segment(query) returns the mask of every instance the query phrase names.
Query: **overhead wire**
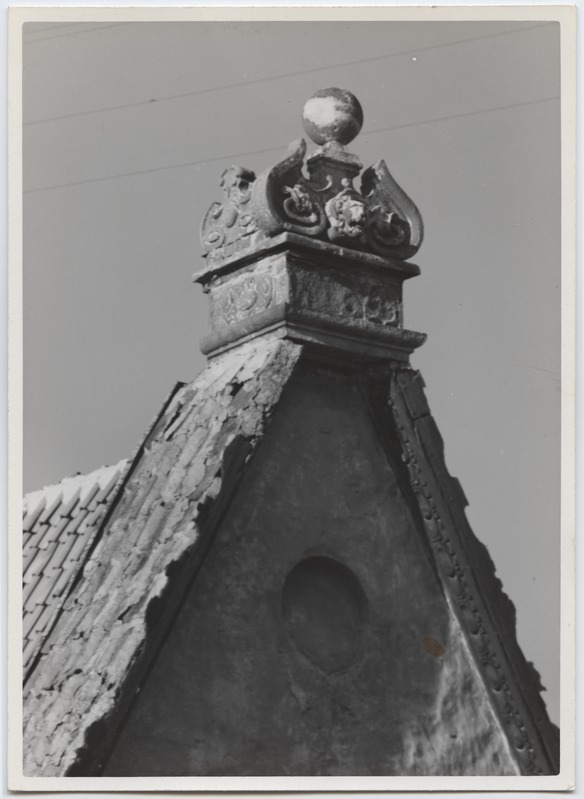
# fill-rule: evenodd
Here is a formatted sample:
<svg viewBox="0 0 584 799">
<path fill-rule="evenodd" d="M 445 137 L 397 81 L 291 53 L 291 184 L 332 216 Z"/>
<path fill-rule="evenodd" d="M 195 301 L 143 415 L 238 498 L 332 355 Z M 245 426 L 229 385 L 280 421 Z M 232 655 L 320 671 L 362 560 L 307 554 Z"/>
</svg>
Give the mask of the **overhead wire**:
<svg viewBox="0 0 584 799">
<path fill-rule="evenodd" d="M 127 21 L 129 22 L 118 22 L 101 25 L 95 25 L 90 28 L 86 28 L 82 30 L 74 30 L 65 32 L 60 34 L 56 34 L 49 36 L 40 36 L 33 39 L 23 40 L 23 44 L 31 44 L 58 38 L 70 37 L 115 27 L 120 27 L 139 23 L 136 22 Z M 92 24 L 77 22 L 75 23 L 68 23 L 77 25 L 84 24 Z M 42 29 L 39 33 L 43 32 L 51 29 Z M 55 26 L 54 29 L 60 28 L 66 26 Z M 31 31 L 29 35 L 34 35 L 34 32 Z"/>
<path fill-rule="evenodd" d="M 100 108 L 32 120 L 24 123 L 25 127 L 51 122 L 115 111 L 193 97 L 205 94 L 269 82 L 319 72 L 368 63 L 456 46 L 467 43 L 504 36 L 547 27 L 556 23 L 544 23 L 536 25 L 524 26 L 520 28 L 437 44 L 419 48 L 411 48 L 393 53 L 385 54 L 328 65 L 243 81 L 236 82 L 215 87 L 209 87 L 181 93 Z M 120 25 L 138 23 L 115 23 Z"/>
<path fill-rule="evenodd" d="M 198 160 L 127 172 L 106 176 L 76 181 L 24 190 L 23 194 L 28 194 L 114 180 L 119 178 L 132 177 L 145 174 L 201 165 L 234 158 L 238 158 L 261 154 L 286 149 L 286 144 L 273 147 L 250 151 L 222 155 Z M 444 122 L 454 119 L 470 117 L 481 114 L 509 110 L 519 107 L 524 107 L 560 99 L 559 95 L 538 99 L 450 115 L 369 130 L 362 130 L 361 136 L 373 135 L 383 132 L 404 129 L 437 122 Z"/>
<path fill-rule="evenodd" d="M 23 33 L 23 37 L 34 35 L 38 33 L 46 33 L 47 31 L 58 30 L 65 28 L 71 28 L 71 26 L 77 26 L 80 24 L 87 24 L 76 20 L 71 22 L 54 25 L 45 25 L 42 27 L 38 28 L 38 25 L 42 25 L 42 23 L 32 21 L 24 23 Z M 37 26 L 37 30 L 26 30 L 32 26 Z M 77 30 L 72 32 L 76 34 Z"/>
</svg>

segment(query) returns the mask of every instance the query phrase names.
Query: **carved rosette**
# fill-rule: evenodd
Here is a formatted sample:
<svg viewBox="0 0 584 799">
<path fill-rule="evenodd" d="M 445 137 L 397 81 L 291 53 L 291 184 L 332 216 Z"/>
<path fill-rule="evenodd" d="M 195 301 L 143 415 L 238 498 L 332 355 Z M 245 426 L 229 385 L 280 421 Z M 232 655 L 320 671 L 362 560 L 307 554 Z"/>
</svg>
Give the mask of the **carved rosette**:
<svg viewBox="0 0 584 799">
<path fill-rule="evenodd" d="M 309 159 L 309 178 L 303 172 L 307 144 L 301 139 L 292 144 L 284 160 L 255 178 L 254 172 L 238 167 L 231 167 L 223 173 L 221 184 L 226 195 L 223 203 L 214 203 L 204 218 L 201 235 L 204 254 L 211 262 L 222 260 L 250 243 L 285 232 L 291 232 L 384 257 L 404 260 L 413 256 L 421 244 L 423 235 L 423 223 L 418 209 L 393 178 L 382 160 L 363 173 L 360 193 L 353 186 L 353 179 L 360 169 L 359 162 L 338 143 L 329 143 Z"/>
</svg>

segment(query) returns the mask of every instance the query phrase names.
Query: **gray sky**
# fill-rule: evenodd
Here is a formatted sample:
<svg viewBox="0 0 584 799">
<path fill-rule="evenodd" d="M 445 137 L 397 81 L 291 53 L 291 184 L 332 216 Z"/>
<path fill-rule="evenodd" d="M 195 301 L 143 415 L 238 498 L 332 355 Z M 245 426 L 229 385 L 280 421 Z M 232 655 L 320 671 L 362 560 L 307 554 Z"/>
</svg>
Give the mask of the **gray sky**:
<svg viewBox="0 0 584 799">
<path fill-rule="evenodd" d="M 190 276 L 201 264 L 198 229 L 205 210 L 222 195 L 217 182 L 221 171 L 232 162 L 260 171 L 280 160 L 290 142 L 303 134 L 300 118 L 304 101 L 318 89 L 336 85 L 356 93 L 365 111 L 364 129 L 350 147 L 366 166 L 382 158 L 425 217 L 426 239 L 416 259 L 423 273 L 405 285 L 405 326 L 429 333 L 428 341 L 411 359 L 424 376 L 431 408 L 445 440 L 448 469 L 460 479 L 468 499 L 470 524 L 490 550 L 505 588 L 517 606 L 520 644 L 541 673 L 552 718 L 558 722 L 559 645 L 560 159 L 559 102 L 559 25 L 526 21 L 457 23 L 160 23 L 28 24 L 24 36 L 24 159 L 25 491 L 129 456 L 175 381 L 192 379 L 205 363 L 197 347 L 207 325 L 206 300 Z"/>
</svg>

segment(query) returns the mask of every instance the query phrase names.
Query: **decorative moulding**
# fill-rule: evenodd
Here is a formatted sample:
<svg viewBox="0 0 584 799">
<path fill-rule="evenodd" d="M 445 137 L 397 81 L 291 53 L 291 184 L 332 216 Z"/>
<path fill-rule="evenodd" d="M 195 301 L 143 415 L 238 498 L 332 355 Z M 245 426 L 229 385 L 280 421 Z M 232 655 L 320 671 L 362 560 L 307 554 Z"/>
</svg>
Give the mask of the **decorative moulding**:
<svg viewBox="0 0 584 799">
<path fill-rule="evenodd" d="M 319 147 L 306 159 L 306 142 L 302 139 L 293 143 L 284 159 L 258 176 L 242 166 L 230 166 L 220 177 L 225 199 L 212 204 L 203 220 L 201 235 L 205 268 L 194 277 L 210 295 L 211 331 L 200 346 L 204 353 L 212 357 L 261 334 L 273 334 L 369 357 L 406 361 L 413 350 L 424 342 L 425 335 L 403 329 L 402 283 L 420 272 L 417 266 L 407 262 L 422 243 L 423 225 L 418 209 L 391 176 L 383 160 L 363 172 L 359 191 L 352 185 L 363 166 L 345 147 L 360 131 L 363 120 L 362 108 L 353 94 L 340 89 L 326 89 L 316 93 L 305 105 L 303 119 L 306 131 Z"/>
<path fill-rule="evenodd" d="M 234 254 L 255 246 L 264 239 L 287 231 L 354 250 L 393 259 L 406 260 L 414 255 L 422 244 L 423 222 L 417 207 L 392 177 L 383 160 L 363 171 L 359 192 L 352 186 L 362 167 L 357 157 L 346 150 L 345 145 L 359 132 L 362 122 L 362 112 L 356 98 L 340 89 L 327 89 L 308 100 L 304 112 L 304 126 L 313 140 L 321 145 L 306 161 L 306 144 L 304 138 L 293 142 L 285 159 L 256 177 L 253 171 L 240 166 L 231 166 L 222 173 L 220 184 L 224 194 L 223 202 L 213 202 L 203 220 L 201 234 L 203 254 L 209 265 L 220 263 Z M 319 101 L 320 109 L 313 103 Z"/>
</svg>

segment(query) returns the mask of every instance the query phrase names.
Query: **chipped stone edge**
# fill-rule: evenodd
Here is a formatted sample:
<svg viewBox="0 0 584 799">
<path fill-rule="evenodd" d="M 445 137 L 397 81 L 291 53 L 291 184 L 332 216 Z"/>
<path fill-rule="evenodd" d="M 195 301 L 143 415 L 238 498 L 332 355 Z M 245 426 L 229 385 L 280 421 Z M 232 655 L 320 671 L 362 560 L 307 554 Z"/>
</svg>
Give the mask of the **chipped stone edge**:
<svg viewBox="0 0 584 799">
<path fill-rule="evenodd" d="M 557 774 L 559 770 L 559 754 L 557 750 L 557 728 L 549 720 L 540 692 L 541 688 L 518 646 L 515 631 L 514 608 L 495 575 L 494 565 L 485 547 L 478 542 L 467 521 L 464 509 L 466 502 L 458 481 L 449 475 L 441 449 L 429 440 L 423 422 L 430 422 L 437 431 L 423 391 L 423 382 L 420 373 L 410 368 L 397 369 L 390 383 L 389 404 L 402 446 L 402 455 L 442 583 L 466 636 L 469 648 L 490 696 L 502 729 L 507 737 L 514 757 L 523 775 Z M 511 629 L 503 630 L 489 610 L 486 592 L 494 603 L 511 613 Z M 487 576 L 480 582 L 468 555 L 468 546 L 474 547 L 474 561 Z"/>
<path fill-rule="evenodd" d="M 95 698 L 91 687 L 97 676 L 102 684 L 111 663 L 104 662 L 104 675 L 87 674 L 83 684 L 72 686 L 55 700 L 55 689 L 43 687 L 42 678 L 35 684 L 35 677 L 44 670 L 39 668 L 31 677 L 25 699 L 25 721 L 28 714 L 28 738 L 25 737 L 25 771 L 35 776 L 62 776 L 75 774 L 75 763 L 87 742 L 87 733 L 98 725 L 105 727 L 105 739 L 109 738 L 120 697 L 137 663 L 148 650 L 146 612 L 152 601 L 161 595 L 170 580 L 166 574 L 160 574 L 152 581 L 148 595 L 141 604 L 141 618 L 132 620 L 132 633 L 129 643 L 116 653 L 116 677 L 109 675 L 118 684 L 102 695 Z M 240 433 L 250 445 L 245 458 L 246 463 L 263 436 L 266 424 L 284 388 L 297 364 L 303 347 L 289 342 L 276 342 L 265 348 L 270 352 L 258 374 L 251 368 L 245 378 L 249 384 L 255 383 L 256 391 L 250 395 L 250 403 L 256 407 L 249 414 L 241 413 Z M 132 471 L 144 457 L 142 453 L 164 413 L 169 411 L 168 401 L 152 429 L 141 444 L 117 496 L 118 502 Z M 59 671 L 59 622 L 53 627 L 49 650 L 46 654 L 53 659 L 53 670 Z M 44 751 L 41 758 L 35 756 L 35 737 L 47 739 L 47 735 L 52 738 L 51 751 Z M 56 714 L 56 710 L 60 711 L 61 720 L 56 726 L 61 728 L 58 736 L 53 724 L 50 731 L 43 729 L 43 721 Z M 184 536 L 180 542 L 183 554 L 191 548 L 198 535 Z M 215 481 L 209 488 L 211 501 L 218 499 L 224 488 Z M 245 353 L 239 353 L 242 370 L 260 347 L 249 347 L 249 358 L 245 361 Z M 85 581 L 78 579 L 68 597 L 69 603 L 74 601 L 77 586 Z M 182 553 L 173 550 L 166 567 L 176 562 Z M 101 527 L 101 535 L 105 533 L 112 518 L 111 511 Z M 217 366 L 217 360 L 206 368 L 197 380 Z M 201 496 L 197 504 L 198 509 L 206 508 L 205 497 Z M 197 527 L 196 518 L 191 521 L 193 529 Z M 73 707 L 72 696 L 77 700 L 77 707 Z M 60 642 L 61 647 L 68 645 L 66 640 Z M 233 494 L 235 485 L 229 487 Z M 227 503 L 231 497 L 223 497 Z"/>
</svg>

